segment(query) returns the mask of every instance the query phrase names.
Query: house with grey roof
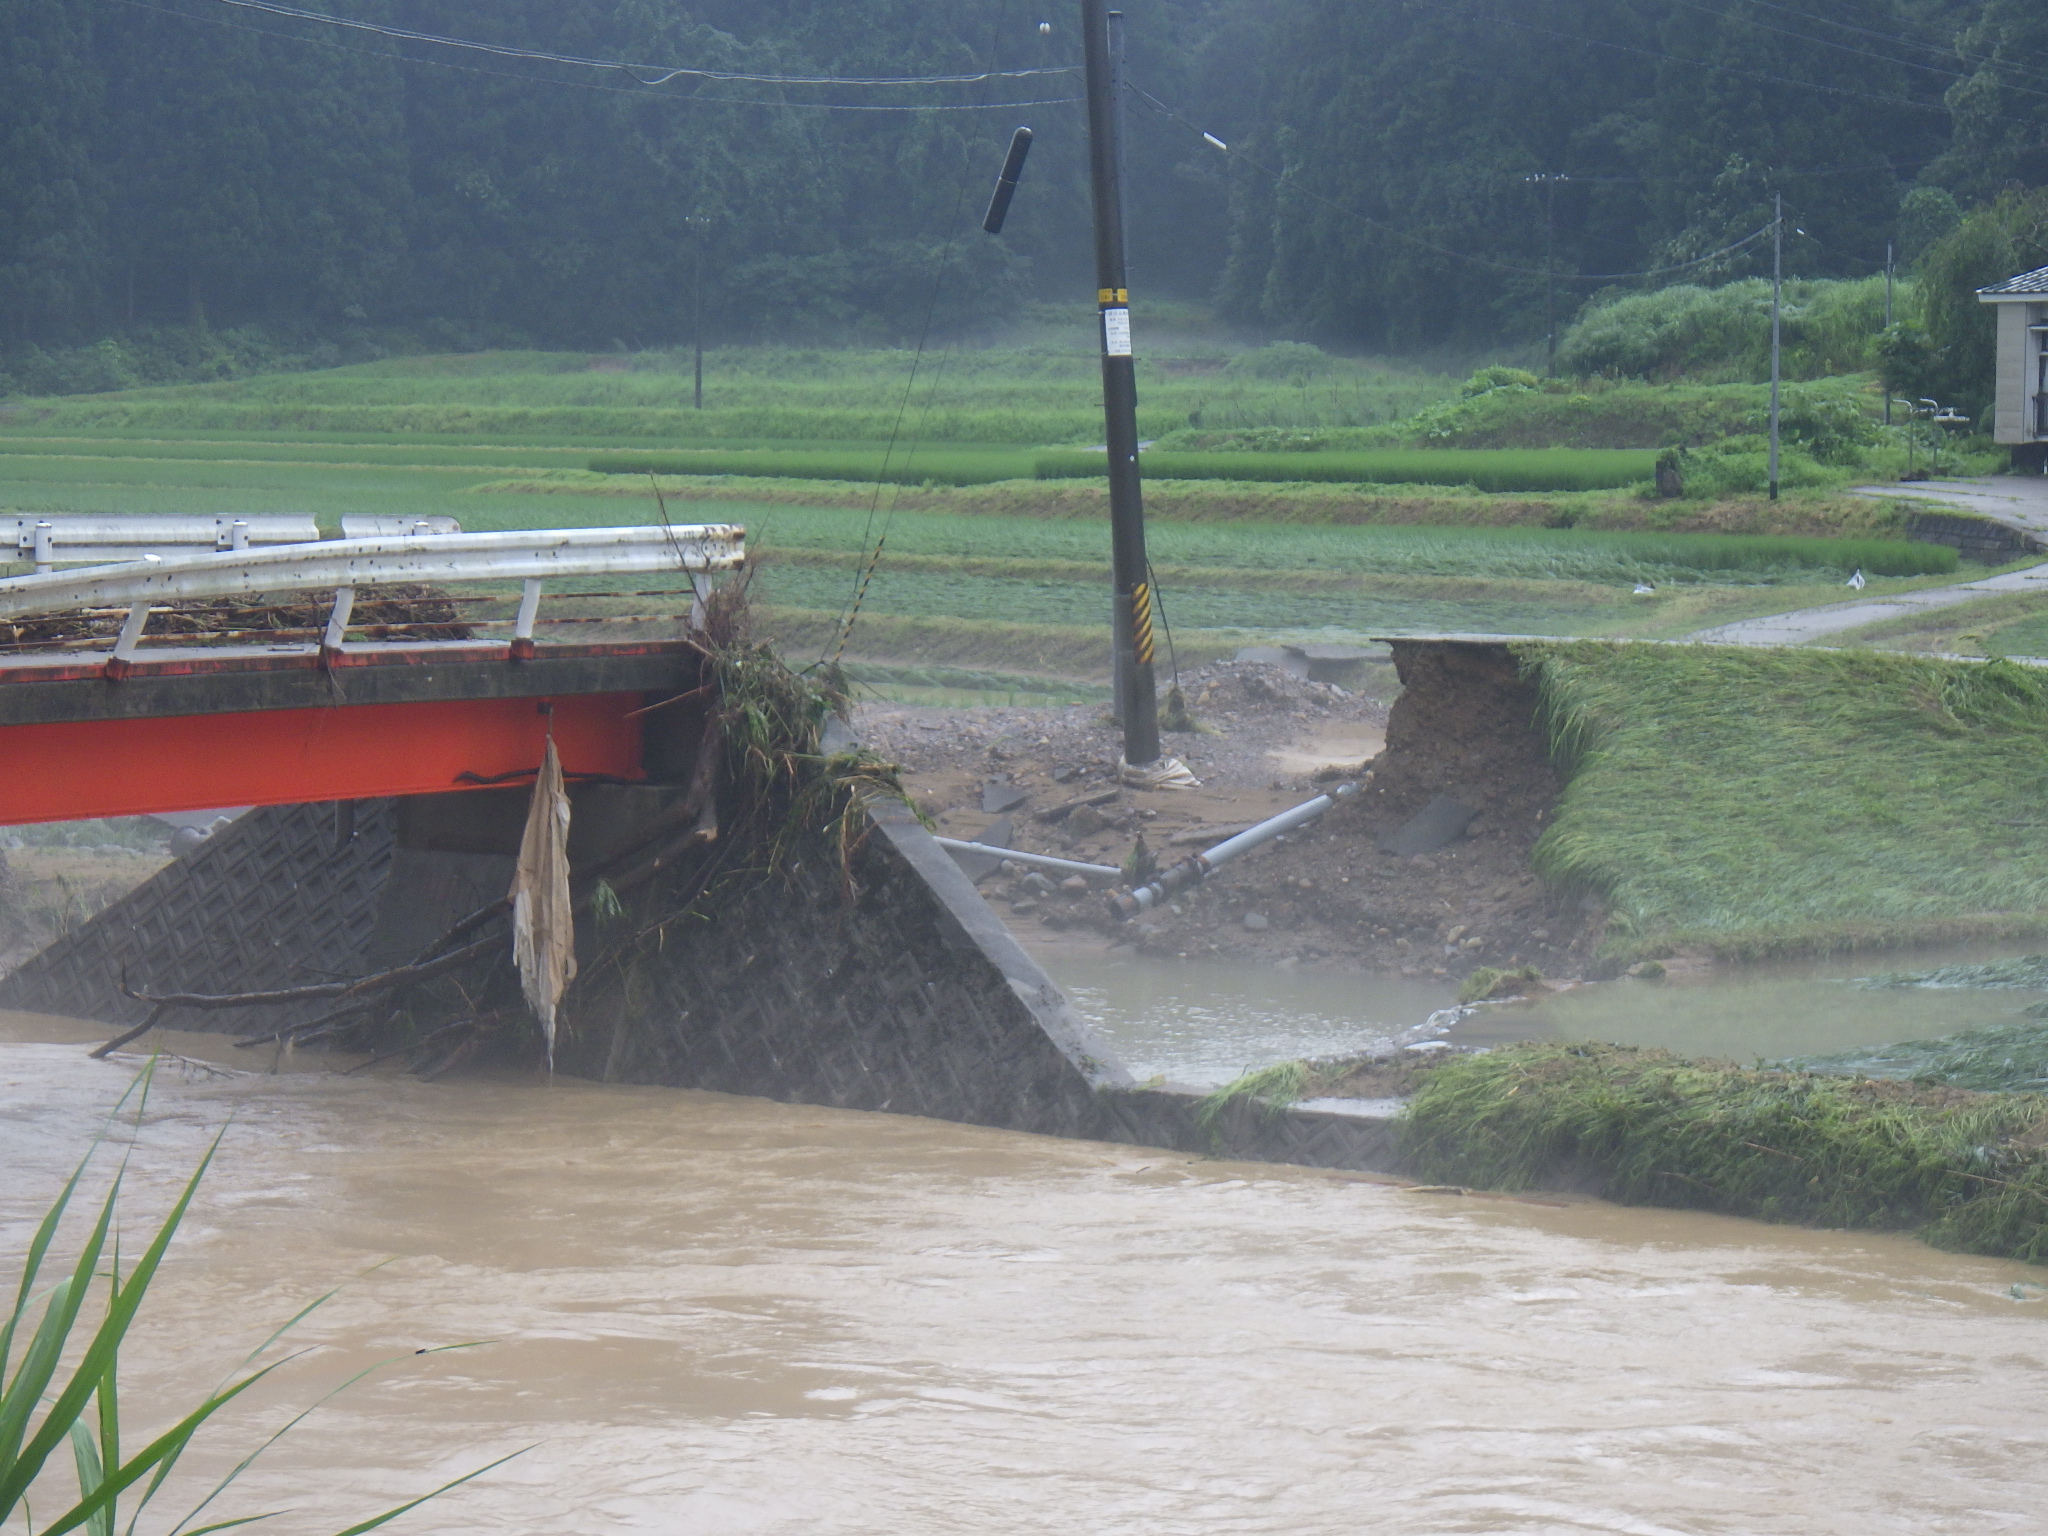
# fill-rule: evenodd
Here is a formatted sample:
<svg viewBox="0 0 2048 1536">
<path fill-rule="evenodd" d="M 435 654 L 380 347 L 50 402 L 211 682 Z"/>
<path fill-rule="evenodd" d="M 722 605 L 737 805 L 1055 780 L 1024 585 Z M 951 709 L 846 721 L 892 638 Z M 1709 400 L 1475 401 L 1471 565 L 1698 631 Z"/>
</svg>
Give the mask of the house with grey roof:
<svg viewBox="0 0 2048 1536">
<path fill-rule="evenodd" d="M 1996 307 L 1996 368 L 1993 440 L 2012 448 L 2014 467 L 2048 473 L 2048 266 L 1978 290 L 1979 301 Z"/>
</svg>

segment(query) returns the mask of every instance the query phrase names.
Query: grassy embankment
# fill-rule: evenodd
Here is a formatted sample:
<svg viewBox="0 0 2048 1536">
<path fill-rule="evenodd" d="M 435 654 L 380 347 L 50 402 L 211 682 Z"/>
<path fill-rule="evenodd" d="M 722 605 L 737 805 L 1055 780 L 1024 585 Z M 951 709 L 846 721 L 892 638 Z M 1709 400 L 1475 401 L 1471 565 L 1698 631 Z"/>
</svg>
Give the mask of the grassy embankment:
<svg viewBox="0 0 2048 1536">
<path fill-rule="evenodd" d="M 1569 781 L 1533 861 L 1545 878 L 1596 895 L 1609 909 L 1605 957 L 1615 963 L 1695 948 L 1738 958 L 2048 933 L 2048 848 L 2013 829 L 2040 826 L 2048 787 L 2048 675 L 2006 663 L 1977 664 L 1870 652 L 1742 650 L 1630 645 L 1537 643 L 1519 649 L 1538 679 L 1548 731 Z"/>
<path fill-rule="evenodd" d="M 1517 1045 L 1446 1062 L 1424 1073 L 1400 1129 L 1405 1166 L 1423 1180 L 1506 1190 L 1570 1186 L 1627 1204 L 1659 1205 L 1819 1226 L 1910 1231 L 1939 1247 L 2037 1261 L 2048 1259 L 2048 1095 L 1988 1093 L 1686 1061 L 1663 1052 L 1616 1045 Z"/>
<path fill-rule="evenodd" d="M 2048 1262 L 2048 1094 L 1973 1090 L 1939 1080 L 1875 1080 L 1868 1076 L 1684 1059 L 1666 1051 L 1625 1045 L 1544 1042 L 1504 1045 L 1483 1053 L 1428 1060 L 1283 1062 L 1250 1073 L 1211 1096 L 1200 1113 L 1215 1128 L 1234 1099 L 1276 1107 L 1321 1095 L 1410 1095 L 1395 1128 L 1400 1169 L 1424 1182 L 1494 1190 L 1570 1189 L 1626 1204 L 1682 1208 L 1805 1225 L 1911 1232 L 1942 1248 Z M 1983 1059 L 1984 1047 L 1966 1034 L 1917 1059 Z M 1986 1086 L 2011 1082 L 1992 1073 Z"/>
</svg>

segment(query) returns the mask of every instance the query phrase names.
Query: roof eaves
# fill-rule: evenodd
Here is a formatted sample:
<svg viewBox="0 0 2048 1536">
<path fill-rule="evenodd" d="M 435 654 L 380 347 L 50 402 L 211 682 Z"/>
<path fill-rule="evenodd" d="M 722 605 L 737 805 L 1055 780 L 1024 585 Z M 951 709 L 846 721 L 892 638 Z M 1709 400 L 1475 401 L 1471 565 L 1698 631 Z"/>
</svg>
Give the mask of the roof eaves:
<svg viewBox="0 0 2048 1536">
<path fill-rule="evenodd" d="M 2048 295 L 2048 266 L 2011 277 L 2003 282 L 1976 290 L 1980 298 L 2017 297 L 2040 295 Z"/>
</svg>

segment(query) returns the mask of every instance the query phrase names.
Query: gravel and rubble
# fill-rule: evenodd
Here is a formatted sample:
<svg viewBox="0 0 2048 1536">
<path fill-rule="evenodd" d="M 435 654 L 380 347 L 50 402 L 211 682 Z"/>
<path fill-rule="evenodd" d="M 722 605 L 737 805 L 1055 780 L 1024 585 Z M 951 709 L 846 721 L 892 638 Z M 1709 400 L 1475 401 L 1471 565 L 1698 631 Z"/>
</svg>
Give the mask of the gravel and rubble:
<svg viewBox="0 0 2048 1536">
<path fill-rule="evenodd" d="M 1411 648 L 1402 663 L 1405 690 L 1393 703 L 1256 662 L 1219 662 L 1181 679 L 1201 732 L 1168 734 L 1163 741 L 1203 782 L 1196 790 L 1135 790 L 1115 782 L 1119 735 L 1101 707 L 955 709 L 876 703 L 859 707 L 854 725 L 863 742 L 900 765 L 906 786 L 944 835 L 1124 867 L 1139 839 L 1162 866 L 1349 778 L 1364 780 L 1362 792 L 1309 827 L 1244 856 L 1204 883 L 1128 925 L 1111 919 L 1100 887 L 1007 865 L 983 877 L 979 888 L 1023 935 L 1134 945 L 1149 954 L 1333 966 L 1455 979 L 1480 966 L 1534 966 L 1550 976 L 1578 974 L 1598 937 L 1602 913 L 1543 884 L 1529 868 L 1529 851 L 1547 824 L 1559 787 L 1534 720 L 1534 694 L 1510 661 Z M 1435 852 L 1406 858 L 1382 852 L 1378 841 L 1439 795 L 1452 795 L 1478 812 L 1462 837 Z"/>
</svg>

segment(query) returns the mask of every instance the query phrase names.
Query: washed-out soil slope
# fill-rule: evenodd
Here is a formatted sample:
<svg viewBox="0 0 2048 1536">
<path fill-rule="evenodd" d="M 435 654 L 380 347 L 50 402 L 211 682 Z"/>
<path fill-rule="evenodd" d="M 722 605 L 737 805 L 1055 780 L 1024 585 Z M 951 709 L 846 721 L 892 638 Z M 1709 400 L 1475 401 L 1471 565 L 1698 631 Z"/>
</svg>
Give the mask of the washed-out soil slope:
<svg viewBox="0 0 2048 1536">
<path fill-rule="evenodd" d="M 1536 694 L 1503 648 L 1446 650 L 1396 643 L 1395 658 L 1403 689 L 1388 718 L 1386 746 L 1358 798 L 1333 809 L 1311 831 L 1233 866 L 1143 924 L 1142 947 L 1174 954 L 1291 953 L 1305 959 L 1341 959 L 1411 975 L 1462 976 L 1478 965 L 1532 964 L 1552 975 L 1582 970 L 1598 930 L 1598 913 L 1550 889 L 1529 870 L 1529 851 L 1545 829 L 1560 786 L 1535 720 Z M 1463 837 L 1434 853 L 1399 857 L 1378 845 L 1441 794 L 1479 811 Z"/>
<path fill-rule="evenodd" d="M 1385 741 L 1359 794 L 1312 826 L 1229 864 L 1209 881 L 1129 925 L 1111 921 L 1099 890 L 1068 888 L 1040 877 L 991 875 L 980 888 L 1018 927 L 1091 932 L 1162 956 L 1234 956 L 1458 978 L 1479 965 L 1533 964 L 1552 976 L 1578 973 L 1598 936 L 1601 914 L 1546 887 L 1529 869 L 1529 851 L 1546 826 L 1560 786 L 1535 720 L 1536 694 L 1504 647 L 1434 648 L 1406 641 L 1393 646 L 1401 691 L 1393 704 L 1311 683 L 1258 663 L 1221 663 L 1191 676 L 1187 691 L 1205 732 L 1164 738 L 1205 782 L 1196 792 L 1116 790 L 1111 773 L 1118 736 L 1096 709 L 943 710 L 871 705 L 858 722 L 863 740 L 901 763 L 906 783 L 946 834 L 975 839 L 996 817 L 979 809 L 984 787 L 997 779 L 1030 794 L 1009 816 L 1010 847 L 1120 865 L 1140 832 L 1162 865 L 1358 773 L 1359 761 L 1307 770 L 1287 749 L 1384 724 Z M 1479 810 L 1466 835 L 1437 852 L 1407 858 L 1383 852 L 1378 843 L 1441 794 Z M 1109 799 L 1045 821 L 1042 813 L 1091 794 Z"/>
</svg>

